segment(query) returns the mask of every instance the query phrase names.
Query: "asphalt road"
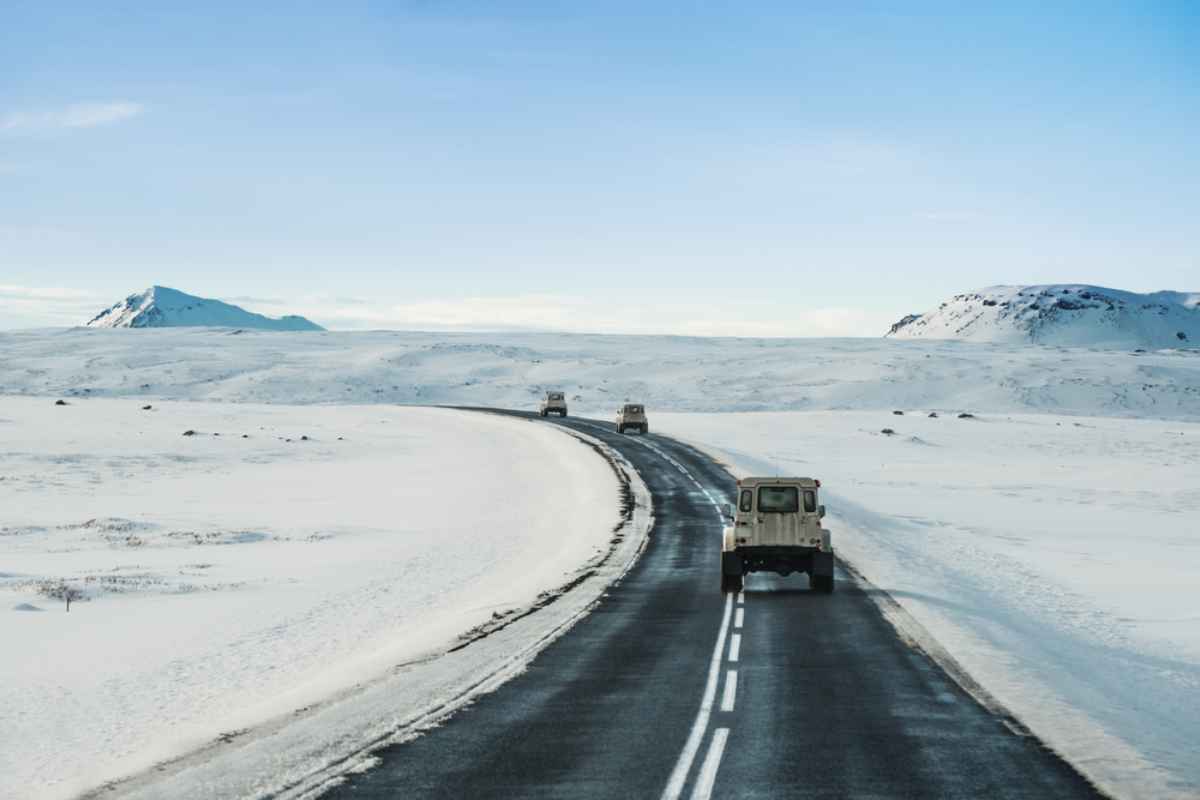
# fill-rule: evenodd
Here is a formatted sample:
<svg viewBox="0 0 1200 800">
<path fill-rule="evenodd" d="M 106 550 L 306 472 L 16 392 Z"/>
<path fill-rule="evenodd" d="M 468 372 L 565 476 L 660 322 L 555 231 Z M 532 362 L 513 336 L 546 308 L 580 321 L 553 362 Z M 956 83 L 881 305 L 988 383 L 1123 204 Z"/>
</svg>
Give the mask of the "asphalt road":
<svg viewBox="0 0 1200 800">
<path fill-rule="evenodd" d="M 724 595 L 719 590 L 721 520 L 714 503 L 728 502 L 734 479 L 719 465 L 698 451 L 664 436 L 619 436 L 608 423 L 570 418 L 561 422 L 608 441 L 636 466 L 654 496 L 655 526 L 641 560 L 584 620 L 540 654 L 527 671 L 420 738 L 379 752 L 382 763 L 326 793 L 327 798 L 1093 798 L 1104 796 L 1034 737 L 1020 734 L 969 696 L 936 664 L 901 641 L 863 588 L 839 568 L 837 589 L 831 596 L 809 591 L 806 576 L 749 576 L 742 596 Z"/>
</svg>

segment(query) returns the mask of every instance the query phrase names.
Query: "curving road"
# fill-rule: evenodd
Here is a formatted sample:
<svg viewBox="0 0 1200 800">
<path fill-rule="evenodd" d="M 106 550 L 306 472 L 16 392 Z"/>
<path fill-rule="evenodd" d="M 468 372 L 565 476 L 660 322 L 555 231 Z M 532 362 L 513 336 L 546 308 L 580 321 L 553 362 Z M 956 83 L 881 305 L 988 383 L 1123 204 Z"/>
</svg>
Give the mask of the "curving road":
<svg viewBox="0 0 1200 800">
<path fill-rule="evenodd" d="M 538 656 L 528 670 L 438 728 L 412 741 L 379 752 L 380 764 L 326 793 L 329 798 L 1091 798 L 1103 797 L 1072 768 L 1017 726 L 987 711 L 926 656 L 903 643 L 864 589 L 840 569 L 834 595 L 809 592 L 805 576 L 750 576 L 742 596 L 719 593 L 719 503 L 727 502 L 734 480 L 717 462 L 663 435 L 619 436 L 608 423 L 570 418 L 540 423 L 571 426 L 604 440 L 623 453 L 638 469 L 654 497 L 655 526 L 642 559 L 587 617 Z"/>
</svg>

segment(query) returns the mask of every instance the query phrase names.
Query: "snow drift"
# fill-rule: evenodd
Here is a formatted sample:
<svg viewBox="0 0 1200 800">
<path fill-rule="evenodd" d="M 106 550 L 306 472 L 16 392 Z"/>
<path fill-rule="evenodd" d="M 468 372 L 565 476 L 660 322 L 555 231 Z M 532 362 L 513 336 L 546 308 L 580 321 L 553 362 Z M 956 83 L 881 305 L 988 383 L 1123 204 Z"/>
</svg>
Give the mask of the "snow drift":
<svg viewBox="0 0 1200 800">
<path fill-rule="evenodd" d="M 319 331 L 324 329 L 303 317 L 291 315 L 277 319 L 254 313 L 217 300 L 201 298 L 162 286 L 153 286 L 141 293 L 133 295 L 103 311 L 87 323 L 87 327 L 102 328 L 199 327 L 228 327 L 283 331 Z"/>
<path fill-rule="evenodd" d="M 1047 345 L 1153 349 L 1197 346 L 1200 341 L 1200 293 L 1162 292 L 1142 294 L 1088 285 L 995 286 L 955 296 L 929 312 L 905 316 L 885 335 L 896 338 L 966 339 L 978 341 L 1013 343 L 1028 342 Z"/>
</svg>

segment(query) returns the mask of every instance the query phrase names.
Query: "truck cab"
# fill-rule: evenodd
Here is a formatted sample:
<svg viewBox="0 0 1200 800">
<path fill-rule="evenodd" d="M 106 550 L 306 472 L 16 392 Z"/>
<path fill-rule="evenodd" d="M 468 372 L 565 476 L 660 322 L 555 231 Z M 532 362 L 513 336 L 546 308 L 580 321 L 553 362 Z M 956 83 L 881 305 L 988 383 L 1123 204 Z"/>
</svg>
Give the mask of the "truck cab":
<svg viewBox="0 0 1200 800">
<path fill-rule="evenodd" d="M 541 402 L 539 411 L 540 416 L 544 418 L 551 414 L 557 414 L 561 417 L 567 417 L 567 405 L 564 392 L 558 391 L 547 391 Z"/>
<path fill-rule="evenodd" d="M 820 480 L 804 477 L 749 477 L 738 480 L 735 506 L 725 506 L 726 525 L 722 545 L 722 591 L 742 591 L 745 574 L 768 570 L 786 576 L 794 572 L 807 572 L 812 590 L 828 593 L 834 589 L 834 554 L 829 530 L 821 527 L 826 508 L 819 503 Z"/>
<path fill-rule="evenodd" d="M 624 434 L 628 429 L 636 430 L 642 434 L 648 433 L 648 424 L 644 406 L 640 404 L 626 403 L 618 410 L 615 421 L 618 432 Z"/>
</svg>

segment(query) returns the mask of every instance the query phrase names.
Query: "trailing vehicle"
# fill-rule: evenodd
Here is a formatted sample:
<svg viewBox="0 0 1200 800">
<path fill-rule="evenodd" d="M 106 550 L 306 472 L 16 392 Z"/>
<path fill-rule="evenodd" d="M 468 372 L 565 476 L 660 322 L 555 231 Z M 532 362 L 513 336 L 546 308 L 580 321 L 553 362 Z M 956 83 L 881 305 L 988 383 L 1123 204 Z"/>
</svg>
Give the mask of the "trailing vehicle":
<svg viewBox="0 0 1200 800">
<path fill-rule="evenodd" d="M 618 432 L 623 434 L 630 429 L 635 430 L 642 434 L 648 433 L 648 424 L 645 412 L 644 406 L 640 404 L 624 404 L 617 412 L 615 421 Z"/>
<path fill-rule="evenodd" d="M 558 391 L 548 391 L 545 396 L 541 401 L 539 415 L 544 418 L 551 414 L 557 414 L 561 417 L 567 417 L 567 405 L 565 397 L 565 393 Z"/>
<path fill-rule="evenodd" d="M 743 587 L 745 574 L 768 570 L 786 576 L 794 572 L 808 573 L 810 586 L 815 591 L 830 593 L 834 588 L 834 554 L 829 530 L 822 527 L 821 520 L 825 515 L 825 507 L 819 503 L 820 481 L 805 477 L 748 477 L 737 481 L 736 508 L 723 507 L 727 521 L 722 542 L 722 592 L 740 592 Z"/>
</svg>

